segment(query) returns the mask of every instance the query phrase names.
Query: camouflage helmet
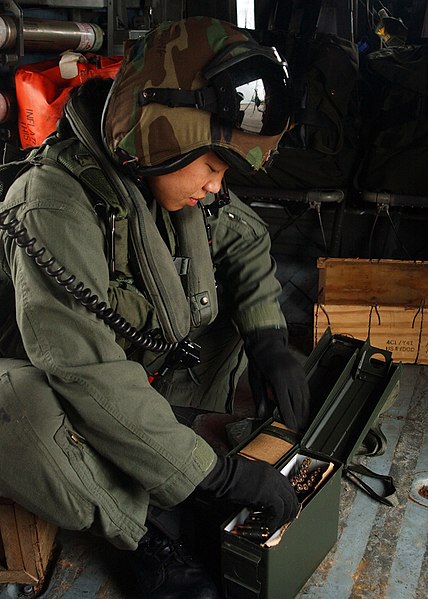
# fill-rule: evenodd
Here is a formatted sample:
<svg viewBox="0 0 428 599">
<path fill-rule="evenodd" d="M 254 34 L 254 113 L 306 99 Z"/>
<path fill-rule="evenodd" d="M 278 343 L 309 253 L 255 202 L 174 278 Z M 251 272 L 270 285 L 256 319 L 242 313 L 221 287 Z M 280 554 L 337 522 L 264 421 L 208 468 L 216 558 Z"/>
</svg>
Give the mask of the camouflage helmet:
<svg viewBox="0 0 428 599">
<path fill-rule="evenodd" d="M 231 24 L 214 18 L 203 16 L 165 23 L 152 30 L 145 37 L 126 41 L 123 64 L 115 79 L 105 106 L 102 122 L 103 138 L 108 152 L 119 162 L 134 162 L 141 174 L 152 175 L 168 173 L 181 168 L 209 150 L 214 150 L 226 163 L 242 171 L 259 170 L 268 160 L 287 127 L 290 115 L 289 84 L 286 66 L 273 48 L 262 46 L 256 42 L 248 32 Z"/>
</svg>

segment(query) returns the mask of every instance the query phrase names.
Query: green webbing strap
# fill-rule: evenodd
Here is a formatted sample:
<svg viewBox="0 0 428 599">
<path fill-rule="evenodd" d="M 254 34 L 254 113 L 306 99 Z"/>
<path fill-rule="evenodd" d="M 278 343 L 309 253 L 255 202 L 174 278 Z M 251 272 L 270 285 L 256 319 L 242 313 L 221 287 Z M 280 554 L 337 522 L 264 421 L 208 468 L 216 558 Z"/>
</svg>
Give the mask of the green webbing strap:
<svg viewBox="0 0 428 599">
<path fill-rule="evenodd" d="M 392 507 L 396 507 L 398 504 L 398 500 L 396 494 L 396 489 L 392 477 L 388 475 L 379 474 L 360 464 L 352 463 L 344 467 L 344 473 L 347 478 L 374 499 L 383 504 Z M 379 494 L 356 474 L 358 474 L 378 480 L 382 482 L 385 491 L 383 495 Z"/>
<path fill-rule="evenodd" d="M 74 138 L 70 138 L 65 140 L 56 142 L 51 145 L 46 145 L 42 154 L 36 157 L 35 162 L 39 163 L 48 162 L 56 163 L 62 167 L 76 179 L 86 188 L 104 202 L 109 208 L 114 210 L 118 219 L 123 219 L 127 217 L 127 211 L 121 204 L 117 195 L 108 181 L 101 168 L 91 154 L 84 147 L 79 141 Z"/>
</svg>

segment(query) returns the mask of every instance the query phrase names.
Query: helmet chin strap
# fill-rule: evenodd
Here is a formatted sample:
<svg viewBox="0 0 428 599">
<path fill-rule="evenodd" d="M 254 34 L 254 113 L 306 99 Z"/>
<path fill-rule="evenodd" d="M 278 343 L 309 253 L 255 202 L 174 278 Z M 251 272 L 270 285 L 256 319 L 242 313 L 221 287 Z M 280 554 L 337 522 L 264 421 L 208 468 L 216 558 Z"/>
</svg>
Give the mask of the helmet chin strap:
<svg viewBox="0 0 428 599">
<path fill-rule="evenodd" d="M 220 190 L 219 192 L 215 194 L 214 201 L 208 205 L 202 205 L 206 216 L 217 215 L 220 209 L 230 203 L 230 199 L 229 192 L 227 185 L 224 179 L 223 179 Z"/>
</svg>

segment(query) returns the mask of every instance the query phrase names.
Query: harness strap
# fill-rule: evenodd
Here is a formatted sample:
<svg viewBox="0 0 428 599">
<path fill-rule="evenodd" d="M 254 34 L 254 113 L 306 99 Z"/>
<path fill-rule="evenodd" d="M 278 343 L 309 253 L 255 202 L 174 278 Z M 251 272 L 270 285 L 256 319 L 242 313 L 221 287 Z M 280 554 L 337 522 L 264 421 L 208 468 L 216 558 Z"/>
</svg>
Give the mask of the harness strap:
<svg viewBox="0 0 428 599">
<path fill-rule="evenodd" d="M 171 342 L 176 342 L 187 336 L 191 323 L 196 327 L 213 321 L 218 312 L 216 289 L 209 247 L 207 242 L 203 216 L 200 209 L 185 208 L 173 215 L 172 221 L 177 234 L 178 247 L 181 255 L 180 264 L 185 265 L 185 272 L 178 273 L 176 265 L 160 235 L 141 193 L 129 179 L 122 179 L 123 188 L 117 189 L 106 175 L 97 160 L 78 139 L 73 138 L 59 141 L 48 146 L 37 161 L 55 163 L 61 166 L 104 203 L 110 212 L 113 210 L 117 219 L 127 218 L 129 223 L 130 240 L 134 249 L 143 285 L 155 307 L 166 339 Z"/>
<path fill-rule="evenodd" d="M 398 500 L 396 494 L 396 490 L 392 476 L 379 474 L 360 464 L 353 463 L 348 465 L 344 469 L 344 473 L 346 477 L 364 491 L 371 497 L 382 504 L 392 507 L 398 505 Z M 378 493 L 360 477 L 356 475 L 358 474 L 381 481 L 385 493 L 382 495 Z"/>
</svg>

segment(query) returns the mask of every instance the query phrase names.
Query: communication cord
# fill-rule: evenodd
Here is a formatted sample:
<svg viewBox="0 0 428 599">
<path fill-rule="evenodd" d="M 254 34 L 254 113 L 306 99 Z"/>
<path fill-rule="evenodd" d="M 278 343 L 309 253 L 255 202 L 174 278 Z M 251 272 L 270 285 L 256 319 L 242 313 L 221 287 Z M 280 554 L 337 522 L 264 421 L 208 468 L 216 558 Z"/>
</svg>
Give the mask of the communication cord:
<svg viewBox="0 0 428 599">
<path fill-rule="evenodd" d="M 199 362 L 199 346 L 187 338 L 177 343 L 170 343 L 161 338 L 158 331 L 144 332 L 139 331 L 134 327 L 122 316 L 103 301 L 99 301 L 99 297 L 81 282 L 75 284 L 76 278 L 73 274 L 68 275 L 64 266 L 60 266 L 54 256 L 48 256 L 46 247 L 36 248 L 37 241 L 35 237 L 30 237 L 25 227 L 14 217 L 6 223 L 11 209 L 0 212 L 0 228 L 20 247 L 24 249 L 26 253 L 43 272 L 50 277 L 79 303 L 106 323 L 113 331 L 137 346 L 155 352 L 170 352 L 163 368 L 163 372 L 172 368 L 190 368 Z"/>
</svg>

